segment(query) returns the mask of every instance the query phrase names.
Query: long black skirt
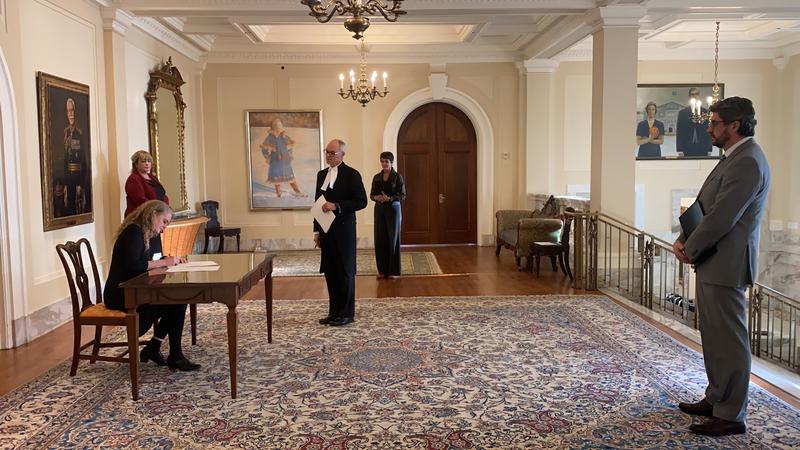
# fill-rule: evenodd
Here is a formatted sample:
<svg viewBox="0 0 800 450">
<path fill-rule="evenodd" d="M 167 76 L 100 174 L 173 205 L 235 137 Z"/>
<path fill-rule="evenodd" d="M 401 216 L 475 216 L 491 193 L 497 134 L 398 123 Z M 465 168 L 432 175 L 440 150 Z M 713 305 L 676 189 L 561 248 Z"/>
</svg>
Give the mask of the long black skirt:
<svg viewBox="0 0 800 450">
<path fill-rule="evenodd" d="M 401 209 L 399 200 L 391 203 L 376 203 L 374 210 L 374 231 L 375 251 L 378 273 L 387 276 L 393 275 L 398 277 L 401 273 L 400 256 L 400 235 L 402 216 Z"/>
</svg>

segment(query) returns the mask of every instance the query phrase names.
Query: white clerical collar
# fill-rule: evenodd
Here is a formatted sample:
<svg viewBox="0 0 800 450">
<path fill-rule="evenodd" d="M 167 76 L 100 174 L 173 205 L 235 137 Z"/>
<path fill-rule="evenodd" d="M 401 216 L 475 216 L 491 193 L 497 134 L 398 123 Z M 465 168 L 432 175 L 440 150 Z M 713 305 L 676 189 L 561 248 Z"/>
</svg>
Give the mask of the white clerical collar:
<svg viewBox="0 0 800 450">
<path fill-rule="evenodd" d="M 724 156 L 727 158 L 731 156 L 732 156 L 733 152 L 746 142 L 752 139 L 752 136 L 747 136 L 742 139 L 728 149 L 724 151 Z"/>
</svg>

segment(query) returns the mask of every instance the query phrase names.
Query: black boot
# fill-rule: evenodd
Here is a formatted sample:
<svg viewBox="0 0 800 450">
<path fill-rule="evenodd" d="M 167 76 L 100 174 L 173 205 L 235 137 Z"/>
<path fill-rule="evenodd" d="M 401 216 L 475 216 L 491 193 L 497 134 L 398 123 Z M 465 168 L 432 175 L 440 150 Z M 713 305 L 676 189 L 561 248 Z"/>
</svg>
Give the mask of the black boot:
<svg viewBox="0 0 800 450">
<path fill-rule="evenodd" d="M 184 371 L 194 371 L 199 369 L 201 365 L 189 361 L 186 357 L 181 354 L 177 356 L 170 355 L 167 359 L 167 365 L 169 369 L 173 371 L 177 370 Z"/>
<path fill-rule="evenodd" d="M 140 361 L 144 363 L 144 362 L 151 361 L 155 363 L 159 366 L 166 366 L 167 362 L 163 355 L 160 351 L 160 341 L 155 341 L 155 345 L 152 340 L 140 351 Z"/>
</svg>

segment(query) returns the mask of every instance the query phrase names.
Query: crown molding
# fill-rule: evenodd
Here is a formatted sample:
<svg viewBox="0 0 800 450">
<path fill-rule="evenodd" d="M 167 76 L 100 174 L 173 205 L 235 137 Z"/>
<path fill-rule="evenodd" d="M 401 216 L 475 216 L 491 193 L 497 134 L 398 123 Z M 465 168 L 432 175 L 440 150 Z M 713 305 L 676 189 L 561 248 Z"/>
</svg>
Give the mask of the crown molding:
<svg viewBox="0 0 800 450">
<path fill-rule="evenodd" d="M 640 20 L 644 17 L 647 12 L 647 8 L 643 6 L 630 4 L 625 4 L 621 5 L 603 6 L 588 11 L 585 15 L 586 22 L 592 26 L 592 33 L 604 28 L 633 27 L 638 27 Z"/>
<path fill-rule="evenodd" d="M 526 60 L 522 63 L 522 68 L 524 68 L 524 73 L 554 73 L 557 69 L 560 63 L 560 60 L 550 59 L 540 59 L 534 58 Z"/>
<path fill-rule="evenodd" d="M 193 61 L 200 61 L 204 53 L 196 47 L 189 41 L 166 27 L 155 19 L 144 17 L 139 17 L 134 20 L 134 25 L 157 40 L 167 45 Z"/>
<path fill-rule="evenodd" d="M 343 53 L 335 53 L 322 51 L 298 53 L 294 52 L 248 51 L 214 51 L 203 54 L 202 62 L 211 63 L 284 63 L 309 64 L 328 64 L 359 63 L 360 55 L 349 52 Z M 489 51 L 457 53 L 451 51 L 431 52 L 396 52 L 384 54 L 370 54 L 368 63 L 391 64 L 397 63 L 407 64 L 411 63 L 426 64 L 471 63 L 495 63 L 514 62 L 520 60 L 521 56 L 516 53 L 493 52 Z"/>
<path fill-rule="evenodd" d="M 217 36 L 211 35 L 190 34 L 185 36 L 190 40 L 197 46 L 206 52 L 210 51 L 215 40 Z"/>
<path fill-rule="evenodd" d="M 650 48 L 640 45 L 638 55 L 638 61 L 674 61 L 679 60 L 708 61 L 713 62 L 713 49 L 702 49 L 687 47 L 674 49 L 658 48 Z M 800 44 L 797 45 L 796 52 L 791 54 L 782 52 L 782 55 L 778 55 L 776 49 L 754 48 L 744 48 L 720 50 L 720 60 L 722 65 L 727 60 L 757 60 L 772 59 L 779 56 L 789 56 L 800 53 Z M 592 61 L 592 49 L 582 48 L 575 48 L 564 51 L 554 58 L 562 62 L 575 61 Z"/>
<path fill-rule="evenodd" d="M 779 48 L 776 56 L 782 56 L 788 58 L 800 54 L 800 42 L 796 42 Z"/>
<path fill-rule="evenodd" d="M 133 15 L 123 10 L 116 8 L 101 7 L 101 16 L 103 20 L 103 29 L 106 31 L 112 31 L 124 36 L 125 35 L 135 19 Z"/>
</svg>

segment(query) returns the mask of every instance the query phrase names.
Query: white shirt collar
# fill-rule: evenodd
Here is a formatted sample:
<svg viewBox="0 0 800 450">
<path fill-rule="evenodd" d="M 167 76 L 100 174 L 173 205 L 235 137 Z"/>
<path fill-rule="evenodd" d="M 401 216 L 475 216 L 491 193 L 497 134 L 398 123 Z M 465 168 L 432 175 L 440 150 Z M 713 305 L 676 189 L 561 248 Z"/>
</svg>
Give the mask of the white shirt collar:
<svg viewBox="0 0 800 450">
<path fill-rule="evenodd" d="M 736 149 L 737 149 L 742 145 L 752 139 L 752 136 L 747 136 L 742 139 L 728 149 L 724 151 L 724 154 L 726 158 L 730 157 Z"/>
</svg>

